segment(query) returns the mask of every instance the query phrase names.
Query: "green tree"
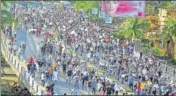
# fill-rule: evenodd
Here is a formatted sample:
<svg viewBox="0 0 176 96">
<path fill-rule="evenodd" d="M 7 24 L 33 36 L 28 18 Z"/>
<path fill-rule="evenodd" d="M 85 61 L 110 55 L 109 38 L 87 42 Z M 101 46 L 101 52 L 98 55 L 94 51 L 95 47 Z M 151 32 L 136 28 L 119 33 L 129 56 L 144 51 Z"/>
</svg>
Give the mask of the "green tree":
<svg viewBox="0 0 176 96">
<path fill-rule="evenodd" d="M 4 1 L 2 1 L 1 6 L 2 6 L 1 9 L 1 22 L 2 26 L 1 27 L 1 31 L 7 26 L 11 26 L 12 29 L 15 29 L 17 27 L 18 23 L 19 22 L 15 19 L 14 18 L 10 11 L 8 9 L 9 5 L 8 7 L 9 3 L 10 2 Z"/>
<path fill-rule="evenodd" d="M 160 56 L 161 55 L 159 49 L 160 48 L 152 48 L 150 49 L 152 53 L 152 55 L 156 56 Z"/>
<path fill-rule="evenodd" d="M 168 41 L 168 45 L 166 54 L 173 59 L 174 55 L 174 47 L 176 39 L 176 17 L 170 17 L 169 16 L 168 21 L 164 27 L 163 29 L 163 33 L 162 31 L 160 35 L 159 33 L 159 37 L 163 38 L 163 40 L 167 40 Z"/>
<path fill-rule="evenodd" d="M 91 14 L 92 10 L 92 8 L 98 8 L 99 10 L 100 6 L 100 2 L 98 1 L 76 1 L 73 5 L 73 6 L 76 11 L 82 11 L 88 14 L 89 14 L 91 20 L 98 17 L 98 15 L 95 15 Z"/>
<path fill-rule="evenodd" d="M 176 9 L 176 3 L 175 3 L 171 1 L 163 1 L 159 4 L 159 8 L 174 9 Z"/>
<path fill-rule="evenodd" d="M 132 39 L 131 40 L 133 41 L 135 39 L 142 39 L 144 37 L 144 33 L 149 26 L 148 21 L 146 19 L 142 18 L 139 18 L 132 17 L 128 18 L 123 22 L 122 23 L 118 29 L 114 32 L 114 36 L 118 38 Z"/>
<path fill-rule="evenodd" d="M 153 48 L 151 46 L 151 42 L 148 40 L 143 39 L 142 42 L 142 43 L 141 47 L 143 52 L 149 51 L 149 49 Z"/>
<path fill-rule="evenodd" d="M 146 4 L 146 11 L 145 9 L 146 15 L 153 15 L 151 16 L 156 15 L 157 15 L 158 11 L 157 9 L 157 5 L 150 4 Z"/>
</svg>

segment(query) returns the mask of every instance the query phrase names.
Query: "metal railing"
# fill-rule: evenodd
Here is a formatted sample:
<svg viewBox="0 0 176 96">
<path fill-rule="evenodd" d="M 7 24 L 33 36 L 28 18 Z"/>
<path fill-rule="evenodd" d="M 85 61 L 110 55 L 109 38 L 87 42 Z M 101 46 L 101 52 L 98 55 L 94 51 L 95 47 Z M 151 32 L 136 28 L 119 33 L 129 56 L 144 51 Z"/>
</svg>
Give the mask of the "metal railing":
<svg viewBox="0 0 176 96">
<path fill-rule="evenodd" d="M 8 47 L 6 43 L 7 39 L 3 33 L 1 33 L 2 37 L 1 50 L 4 57 L 7 62 L 10 66 L 17 76 L 19 76 L 20 81 L 26 86 L 31 93 L 31 94 L 36 95 L 45 95 L 46 88 L 44 88 L 41 84 L 37 83 L 35 79 L 28 73 L 27 68 L 27 64 L 23 61 L 20 60 L 19 57 L 15 56 L 13 52 L 10 52 Z"/>
</svg>

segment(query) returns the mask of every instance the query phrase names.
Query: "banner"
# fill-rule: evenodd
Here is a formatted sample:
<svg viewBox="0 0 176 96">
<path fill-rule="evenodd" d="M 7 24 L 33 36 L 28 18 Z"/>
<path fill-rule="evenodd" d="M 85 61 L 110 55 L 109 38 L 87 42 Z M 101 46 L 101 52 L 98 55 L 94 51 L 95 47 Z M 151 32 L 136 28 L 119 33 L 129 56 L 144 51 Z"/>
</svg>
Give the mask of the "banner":
<svg viewBox="0 0 176 96">
<path fill-rule="evenodd" d="M 112 24 L 113 18 L 114 17 L 106 17 L 105 19 L 105 23 Z"/>
<path fill-rule="evenodd" d="M 97 13 L 98 15 L 98 8 L 92 8 L 92 14 L 96 15 Z"/>
<path fill-rule="evenodd" d="M 103 0 L 101 6 L 101 11 L 106 12 L 109 16 L 118 17 L 126 17 L 131 16 L 140 17 L 144 17 L 145 15 L 145 1 L 105 1 Z"/>
<path fill-rule="evenodd" d="M 100 12 L 99 15 L 100 20 L 101 19 L 105 18 L 106 13 L 104 12 Z"/>
</svg>

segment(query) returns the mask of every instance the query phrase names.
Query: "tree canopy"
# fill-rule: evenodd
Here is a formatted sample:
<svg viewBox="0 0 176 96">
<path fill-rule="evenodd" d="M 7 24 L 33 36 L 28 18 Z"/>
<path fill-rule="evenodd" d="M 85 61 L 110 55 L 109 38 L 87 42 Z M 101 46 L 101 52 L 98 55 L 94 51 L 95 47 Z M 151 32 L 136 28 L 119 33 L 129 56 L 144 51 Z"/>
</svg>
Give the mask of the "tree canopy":
<svg viewBox="0 0 176 96">
<path fill-rule="evenodd" d="M 169 16 L 168 21 L 165 25 L 163 29 L 163 31 L 160 35 L 161 38 L 165 39 L 172 38 L 175 42 L 176 40 L 176 17 L 174 16 L 175 17 L 170 17 Z"/>
<path fill-rule="evenodd" d="M 97 18 L 97 15 L 95 15 L 91 14 L 92 10 L 92 8 L 98 8 L 99 10 L 100 6 L 99 3 L 100 5 L 99 1 L 76 1 L 73 5 L 74 9 L 77 11 L 82 11 L 88 14 L 89 14 L 90 18 L 90 19 Z"/>
<path fill-rule="evenodd" d="M 115 37 L 120 38 L 130 39 L 134 40 L 135 39 L 142 39 L 144 37 L 144 33 L 146 28 L 149 27 L 147 20 L 143 19 L 145 18 L 140 18 L 130 17 L 126 19 L 115 32 L 115 34 L 114 32 Z"/>
<path fill-rule="evenodd" d="M 146 11 L 146 15 L 157 15 L 158 11 L 157 7 L 158 9 L 157 5 L 151 4 L 150 3 L 146 4 L 146 5 L 145 9 L 146 7 L 145 13 Z"/>
<path fill-rule="evenodd" d="M 159 8 L 174 9 L 176 9 L 176 3 L 175 3 L 172 1 L 163 1 L 159 4 Z"/>
<path fill-rule="evenodd" d="M 159 33 L 159 37 L 163 39 L 161 40 L 169 41 L 168 44 L 169 44 L 168 47 L 167 52 L 166 52 L 169 57 L 173 58 L 174 56 L 174 50 L 176 39 L 176 20 L 175 16 L 173 17 L 169 17 L 167 22 L 164 27 L 162 32 L 161 33 L 160 35 Z"/>
<path fill-rule="evenodd" d="M 14 19 L 13 15 L 12 14 L 8 9 L 9 5 L 8 7 L 9 3 L 15 3 L 13 2 L 2 1 L 1 6 L 2 6 L 1 13 L 1 23 L 3 26 L 1 27 L 14 25 L 16 27 L 18 23 L 18 21 Z"/>
</svg>

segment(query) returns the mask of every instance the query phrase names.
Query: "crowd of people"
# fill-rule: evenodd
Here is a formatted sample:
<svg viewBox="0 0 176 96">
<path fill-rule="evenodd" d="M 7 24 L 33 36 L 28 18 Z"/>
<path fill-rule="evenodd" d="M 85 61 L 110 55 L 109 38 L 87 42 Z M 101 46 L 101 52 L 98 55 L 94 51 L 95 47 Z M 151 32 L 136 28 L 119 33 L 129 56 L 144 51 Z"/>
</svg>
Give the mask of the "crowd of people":
<svg viewBox="0 0 176 96">
<path fill-rule="evenodd" d="M 32 35 L 36 35 L 36 38 L 40 38 L 44 37 L 44 41 L 37 43 L 41 50 L 40 53 L 42 54 L 37 54 L 38 57 L 30 56 L 28 62 L 28 70 L 35 78 L 39 78 L 41 80 L 41 84 L 44 85 L 49 84 L 48 90 L 48 94 L 53 93 L 54 89 L 54 85 L 58 80 L 58 73 L 60 69 L 68 78 L 66 80 L 67 83 L 73 83 L 73 89 L 76 90 L 80 89 L 87 90 L 90 94 L 109 95 L 113 95 L 126 94 L 128 93 L 125 89 L 123 85 L 130 88 L 134 94 L 139 95 L 154 95 L 173 94 L 176 89 L 176 78 L 175 69 L 166 66 L 159 60 L 154 57 L 148 57 L 144 55 L 139 57 L 134 56 L 135 49 L 134 42 L 127 40 L 119 40 L 110 35 L 114 27 L 111 25 L 104 24 L 102 28 L 99 23 L 90 22 L 88 18 L 84 18 L 81 12 L 70 9 L 46 10 L 40 11 L 42 10 L 33 9 L 28 11 L 28 13 L 24 12 L 19 18 L 24 29 Z M 53 39 L 55 34 L 53 28 L 59 35 L 59 41 L 54 41 Z M 14 40 L 13 45 L 13 49 L 15 52 L 18 48 Z M 103 75 L 99 75 L 97 69 L 101 69 L 104 71 Z M 93 65 L 95 69 L 91 70 L 88 66 L 89 63 Z M 111 80 L 108 78 L 113 76 L 116 80 Z M 70 49 L 76 53 L 70 52 Z M 80 55 L 83 58 L 79 58 Z M 8 48 L 12 48 L 11 46 Z"/>
<path fill-rule="evenodd" d="M 85 58 L 89 62 L 90 62 L 99 68 L 103 67 L 105 70 L 105 76 L 108 76 L 115 75 L 119 81 L 123 84 L 126 82 L 129 86 L 135 93 L 139 95 L 150 94 L 158 95 L 165 94 L 166 88 L 174 90 L 175 86 L 176 85 L 172 82 L 175 82 L 176 78 L 174 78 L 176 69 L 172 68 L 170 69 L 173 71 L 163 70 L 167 68 L 158 60 L 153 56 L 151 57 L 142 56 L 135 58 L 134 53 L 134 45 L 132 42 L 123 40 L 122 41 L 116 40 L 112 37 L 110 35 L 110 31 L 104 29 L 95 24 L 91 24 L 88 20 L 81 20 L 83 18 L 80 18 L 80 20 L 78 24 L 73 27 L 76 27 L 69 31 L 57 30 L 61 33 L 61 39 L 63 39 L 67 45 L 70 45 L 73 50 L 78 54 Z M 91 79 L 89 80 L 93 82 L 93 89 L 96 84 Z M 67 20 L 69 19 L 71 20 L 73 19 L 69 16 Z M 172 74 L 173 78 L 169 78 Z M 109 86 L 106 86 L 106 89 L 108 89 Z M 114 87 L 110 88 L 114 90 Z M 66 13 L 69 14 L 69 11 Z M 66 23 L 68 22 L 63 22 Z M 65 27 L 68 28 L 70 27 Z M 123 55 L 125 54 L 126 56 Z M 106 92 L 109 90 L 105 91 Z"/>
</svg>

